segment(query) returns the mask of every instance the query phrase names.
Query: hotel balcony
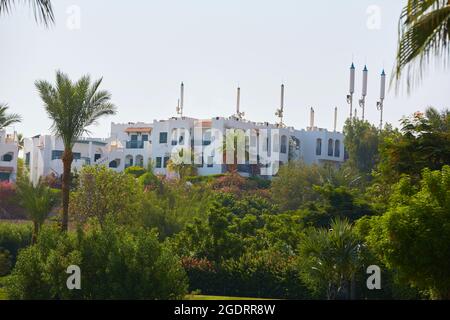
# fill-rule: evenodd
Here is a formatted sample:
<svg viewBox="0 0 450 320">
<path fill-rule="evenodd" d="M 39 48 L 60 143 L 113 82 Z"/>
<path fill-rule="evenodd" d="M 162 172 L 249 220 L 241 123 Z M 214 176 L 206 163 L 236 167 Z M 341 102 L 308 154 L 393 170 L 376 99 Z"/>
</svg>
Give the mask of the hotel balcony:
<svg viewBox="0 0 450 320">
<path fill-rule="evenodd" d="M 133 140 L 131 141 L 126 141 L 126 148 L 129 149 L 143 149 L 144 147 L 144 142 L 146 141 Z"/>
</svg>

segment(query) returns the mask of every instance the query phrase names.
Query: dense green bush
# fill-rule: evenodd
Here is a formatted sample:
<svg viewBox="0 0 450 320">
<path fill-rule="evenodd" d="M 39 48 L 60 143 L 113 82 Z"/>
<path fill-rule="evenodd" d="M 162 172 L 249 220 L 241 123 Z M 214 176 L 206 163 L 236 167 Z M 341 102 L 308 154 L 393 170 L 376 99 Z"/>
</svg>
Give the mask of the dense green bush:
<svg viewBox="0 0 450 320">
<path fill-rule="evenodd" d="M 300 280 L 299 271 L 292 259 L 271 250 L 246 254 L 237 259 L 232 259 L 216 264 L 204 259 L 183 259 L 183 265 L 188 275 L 191 291 L 199 290 L 203 294 L 228 296 L 292 299 L 308 299 L 312 297 L 311 293 Z"/>
<path fill-rule="evenodd" d="M 126 174 L 130 174 L 138 178 L 147 172 L 147 170 L 142 167 L 138 166 L 131 166 L 127 168 L 126 167 L 125 172 Z"/>
<path fill-rule="evenodd" d="M 0 251 L 3 251 L 4 255 L 4 261 L 6 261 L 6 255 L 9 254 L 10 263 L 14 265 L 19 250 L 26 247 L 30 245 L 32 236 L 32 225 L 29 223 L 20 223 L 0 222 Z"/>
<path fill-rule="evenodd" d="M 143 191 L 137 180 L 131 175 L 116 172 L 103 166 L 86 166 L 81 171 L 79 175 L 79 185 L 75 191 L 71 193 L 70 212 L 78 224 L 83 225 L 89 219 L 94 218 L 102 225 L 108 219 L 114 219 L 115 223 L 126 224 L 130 224 L 137 223 L 139 215 L 142 211 Z"/>
<path fill-rule="evenodd" d="M 370 247 L 378 258 L 391 270 L 397 270 L 400 277 L 406 282 L 422 290 L 429 292 L 432 297 L 442 299 L 450 299 L 450 166 L 443 166 L 441 170 L 432 171 L 428 169 L 423 170 L 419 189 L 412 184 L 413 177 L 405 176 L 393 187 L 394 191 L 391 197 L 388 211 L 384 214 L 371 219 L 370 224 L 371 228 L 366 239 Z"/>
<path fill-rule="evenodd" d="M 90 226 L 91 231 L 65 234 L 53 228 L 46 227 L 40 233 L 37 244 L 20 251 L 16 266 L 7 283 L 7 294 L 12 299 L 174 299 L 181 298 L 185 295 L 187 287 L 186 276 L 177 256 L 173 254 L 168 247 L 159 243 L 155 233 L 139 229 L 130 230 L 124 227 L 120 227 L 108 222 L 101 228 L 97 226 Z M 69 265 L 78 265 L 81 270 L 81 290 L 68 290 L 66 286 L 67 276 L 66 270 Z"/>
<path fill-rule="evenodd" d="M 210 182 L 214 180 L 223 176 L 225 175 L 223 174 L 213 174 L 215 175 L 201 176 L 189 176 L 185 177 L 185 181 L 193 183 L 199 183 Z"/>
</svg>

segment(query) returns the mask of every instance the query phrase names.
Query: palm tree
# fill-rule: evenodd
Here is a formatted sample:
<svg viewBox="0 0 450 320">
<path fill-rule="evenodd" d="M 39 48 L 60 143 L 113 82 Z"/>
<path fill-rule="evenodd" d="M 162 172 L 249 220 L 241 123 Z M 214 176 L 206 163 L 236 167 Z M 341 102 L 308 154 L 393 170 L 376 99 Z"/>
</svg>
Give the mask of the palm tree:
<svg viewBox="0 0 450 320">
<path fill-rule="evenodd" d="M 42 22 L 46 26 L 54 22 L 54 16 L 51 1 L 49 0 L 26 0 L 32 8 L 34 13 L 35 19 L 38 22 Z M 22 2 L 24 1 L 8 0 L 0 0 L 0 15 L 4 13 L 9 13 L 12 9 L 16 2 Z"/>
<path fill-rule="evenodd" d="M 7 114 L 6 112 L 8 108 L 7 104 L 0 103 L 0 130 L 13 124 L 21 122 L 22 119 L 20 115 L 16 114 Z"/>
<path fill-rule="evenodd" d="M 182 180 L 187 176 L 193 176 L 197 174 L 197 168 L 193 165 L 194 157 L 194 153 L 190 149 L 186 148 L 182 148 L 177 152 L 173 153 L 170 160 L 168 161 L 167 168 L 169 172 L 173 172 L 178 174 L 179 179 Z"/>
<path fill-rule="evenodd" d="M 35 187 L 27 176 L 22 178 L 17 181 L 17 190 L 19 198 L 19 202 L 26 211 L 30 220 L 33 222 L 32 244 L 36 243 L 37 237 L 42 225 L 50 213 L 56 202 L 55 192 L 51 189 L 40 182 Z"/>
<path fill-rule="evenodd" d="M 244 130 L 239 130 L 234 130 L 226 131 L 222 145 L 223 146 L 219 146 L 219 150 L 222 154 L 223 159 L 223 163 L 227 165 L 227 171 L 233 174 L 237 174 L 238 170 L 238 160 L 243 160 L 238 158 L 238 154 L 239 148 L 245 148 L 243 149 L 245 159 L 249 159 L 250 155 L 246 145 L 246 136 Z M 230 157 L 233 157 L 232 163 L 228 163 Z"/>
<path fill-rule="evenodd" d="M 97 80 L 92 83 L 89 75 L 84 76 L 76 82 L 72 82 L 67 75 L 58 70 L 56 73 L 56 85 L 54 86 L 48 82 L 43 80 L 37 81 L 35 84 L 49 116 L 53 121 L 52 128 L 55 134 L 61 138 L 64 144 L 64 150 L 62 158 L 63 166 L 62 196 L 63 200 L 62 230 L 67 232 L 68 226 L 68 216 L 69 196 L 71 181 L 71 165 L 73 161 L 73 155 L 72 151 L 75 141 L 81 137 L 84 133 L 88 133 L 86 128 L 91 125 L 96 123 L 99 118 L 106 115 L 112 115 L 116 113 L 116 107 L 110 102 L 111 94 L 107 91 L 99 90 L 102 79 Z"/>
<path fill-rule="evenodd" d="M 19 149 L 20 150 L 22 150 L 24 147 L 24 137 L 22 133 L 18 133 L 17 136 L 17 141 Z"/>
<path fill-rule="evenodd" d="M 306 282 L 316 289 L 321 286 L 325 286 L 327 294 L 327 299 L 335 299 L 339 296 L 345 295 L 348 299 L 353 293 L 351 287 L 355 275 L 360 265 L 360 244 L 359 240 L 353 231 L 352 226 L 346 219 L 342 220 L 338 218 L 331 222 L 330 229 L 320 228 L 315 228 L 309 231 L 300 245 L 300 256 L 302 267 L 302 276 Z"/>
<path fill-rule="evenodd" d="M 399 41 L 397 55 L 397 60 L 394 74 L 397 90 L 399 85 L 401 78 L 406 68 L 406 74 L 408 93 L 416 80 L 420 80 L 424 71 L 426 71 L 431 58 L 434 56 L 442 58 L 445 63 L 449 57 L 450 23 L 450 0 L 408 0 L 408 1 L 402 12 L 399 23 Z"/>
</svg>

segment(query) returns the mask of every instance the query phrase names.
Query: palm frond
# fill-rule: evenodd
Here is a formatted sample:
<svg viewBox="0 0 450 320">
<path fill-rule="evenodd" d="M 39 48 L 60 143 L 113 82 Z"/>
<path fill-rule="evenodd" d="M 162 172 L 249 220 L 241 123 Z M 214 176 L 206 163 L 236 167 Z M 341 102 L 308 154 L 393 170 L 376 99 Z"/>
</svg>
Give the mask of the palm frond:
<svg viewBox="0 0 450 320">
<path fill-rule="evenodd" d="M 398 91 L 403 76 L 405 76 L 408 93 L 419 83 L 426 72 L 433 58 L 437 58 L 434 62 L 441 62 L 445 67 L 450 53 L 449 40 L 450 42 L 450 1 L 446 0 L 409 0 L 402 13 L 399 24 L 399 40 L 396 64 L 391 82 L 395 81 L 396 90 Z"/>
<path fill-rule="evenodd" d="M 36 87 L 44 103 L 45 108 L 49 117 L 53 120 L 52 129 L 56 135 L 61 137 L 66 148 L 72 148 L 75 141 L 87 132 L 87 127 L 96 123 L 99 118 L 106 115 L 112 115 L 116 113 L 116 108 L 110 101 L 112 96 L 108 91 L 98 90 L 100 86 L 102 79 L 97 80 L 92 83 L 91 79 L 89 75 L 84 76 L 75 82 L 71 81 L 68 76 L 60 71 L 56 72 L 56 82 L 55 86 L 45 81 L 36 81 Z"/>
<path fill-rule="evenodd" d="M 8 109 L 8 105 L 6 104 L 1 104 L 0 102 L 0 129 L 10 126 L 13 124 L 18 123 L 22 121 L 22 117 L 19 115 L 14 113 L 10 114 L 5 113 Z"/>
<path fill-rule="evenodd" d="M 46 26 L 48 26 L 53 23 L 54 23 L 55 19 L 51 2 L 50 0 L 0 0 L 0 14 L 6 14 L 10 13 L 17 2 L 27 2 L 33 11 L 36 22 L 42 23 Z"/>
</svg>

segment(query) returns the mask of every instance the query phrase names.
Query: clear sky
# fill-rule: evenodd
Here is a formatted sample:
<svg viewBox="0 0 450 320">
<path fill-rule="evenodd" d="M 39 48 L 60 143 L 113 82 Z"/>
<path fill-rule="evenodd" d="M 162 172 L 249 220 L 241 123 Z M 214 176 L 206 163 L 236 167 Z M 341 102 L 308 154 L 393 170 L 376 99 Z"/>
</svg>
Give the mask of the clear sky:
<svg viewBox="0 0 450 320">
<path fill-rule="evenodd" d="M 289 0 L 153 0 L 112 1 L 108 0 L 59 0 L 53 1 L 57 23 L 49 29 L 36 25 L 28 8 L 17 9 L 12 15 L 0 17 L 0 101 L 8 103 L 13 111 L 21 114 L 25 120 L 15 128 L 27 136 L 49 132 L 50 123 L 34 86 L 35 79 L 54 80 L 55 70 L 60 69 L 75 79 L 88 72 L 93 78 L 104 77 L 103 88 L 109 90 L 118 109 L 116 116 L 103 119 L 98 126 L 91 128 L 94 136 L 108 136 L 110 122 L 147 121 L 175 116 L 180 81 L 185 82 L 185 115 L 201 118 L 234 114 L 237 84 L 241 86 L 241 106 L 247 118 L 256 121 L 276 121 L 274 113 L 279 104 L 280 86 L 282 80 L 286 86 L 285 123 L 300 128 L 307 127 L 309 120 L 309 108 L 314 106 L 316 113 L 316 126 L 332 128 L 334 106 L 339 107 L 338 125 L 340 129 L 349 112 L 345 97 L 348 91 L 349 67 L 353 59 L 357 68 L 355 101 L 360 95 L 363 64 L 367 63 L 369 70 L 369 87 L 367 101 L 367 119 L 378 124 L 378 113 L 375 106 L 379 93 L 379 75 L 384 65 L 389 77 L 393 66 L 397 41 L 398 18 L 405 0 L 333 0 L 311 1 Z M 385 119 L 396 125 L 402 116 L 432 105 L 440 108 L 449 107 L 450 95 L 450 76 L 448 71 L 436 70 L 431 73 L 409 97 L 404 93 L 389 92 L 385 101 Z"/>
</svg>

